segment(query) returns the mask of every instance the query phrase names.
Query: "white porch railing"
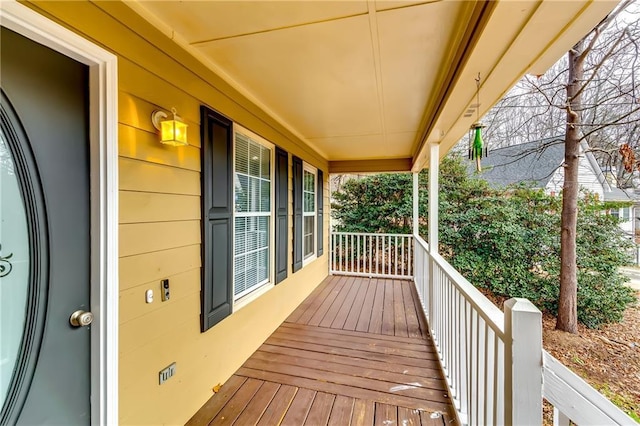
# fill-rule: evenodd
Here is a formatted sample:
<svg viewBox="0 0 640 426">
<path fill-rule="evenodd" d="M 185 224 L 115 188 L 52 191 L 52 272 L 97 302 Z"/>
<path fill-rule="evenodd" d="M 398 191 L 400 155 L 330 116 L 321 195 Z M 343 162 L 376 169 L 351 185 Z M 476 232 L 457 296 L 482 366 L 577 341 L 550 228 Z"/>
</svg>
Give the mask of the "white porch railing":
<svg viewBox="0 0 640 426">
<path fill-rule="evenodd" d="M 413 257 L 413 236 L 406 234 L 381 234 L 347 233 L 331 233 L 331 249 L 330 272 L 348 275 L 359 275 L 372 277 L 405 278 L 413 278 L 413 268 L 414 264 Z"/>
<path fill-rule="evenodd" d="M 470 425 L 485 424 L 512 424 L 505 420 L 512 417 L 511 406 L 507 401 L 513 388 L 507 385 L 509 371 L 504 368 L 508 358 L 513 358 L 507 343 L 509 334 L 505 331 L 504 313 L 484 296 L 441 257 L 430 254 L 426 242 L 418 237 L 416 241 L 416 287 L 421 300 L 450 390 L 450 394 L 461 423 Z"/>
<path fill-rule="evenodd" d="M 547 352 L 543 350 L 543 397 L 554 406 L 554 426 L 570 426 L 570 421 L 579 425 L 636 425 L 638 424 L 596 390 L 552 356 Z"/>
<path fill-rule="evenodd" d="M 332 273 L 366 276 L 414 278 L 415 283 L 448 386 L 450 395 L 460 423 L 464 425 L 539 425 L 542 421 L 542 402 L 543 398 L 554 406 L 554 426 L 569 426 L 571 421 L 579 425 L 638 425 L 634 421 L 597 391 L 542 349 L 541 312 L 526 299 L 512 299 L 506 302 L 504 312 L 499 309 L 437 253 L 430 253 L 427 243 L 418 236 L 392 234 L 332 233 L 330 268 Z"/>
<path fill-rule="evenodd" d="M 512 299 L 506 302 L 504 314 L 437 253 L 430 253 L 426 242 L 419 237 L 415 238 L 415 282 L 439 355 L 440 360 L 460 422 L 469 425 L 509 424 L 518 425 L 539 425 L 542 420 L 541 402 L 543 397 L 554 406 L 554 425 L 568 426 L 570 420 L 579 425 L 636 425 L 633 420 L 580 378 L 542 349 L 541 313 L 526 299 Z"/>
</svg>

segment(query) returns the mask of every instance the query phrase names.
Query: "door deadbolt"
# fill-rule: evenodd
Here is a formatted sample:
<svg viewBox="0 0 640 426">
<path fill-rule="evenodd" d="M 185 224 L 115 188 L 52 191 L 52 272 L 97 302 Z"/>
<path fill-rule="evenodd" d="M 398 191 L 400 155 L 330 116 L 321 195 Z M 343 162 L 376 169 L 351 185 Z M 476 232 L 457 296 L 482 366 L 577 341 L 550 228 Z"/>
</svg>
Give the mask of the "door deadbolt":
<svg viewBox="0 0 640 426">
<path fill-rule="evenodd" d="M 89 326 L 92 322 L 94 317 L 92 313 L 80 310 L 73 312 L 69 320 L 69 321 L 72 326 L 76 327 Z"/>
</svg>

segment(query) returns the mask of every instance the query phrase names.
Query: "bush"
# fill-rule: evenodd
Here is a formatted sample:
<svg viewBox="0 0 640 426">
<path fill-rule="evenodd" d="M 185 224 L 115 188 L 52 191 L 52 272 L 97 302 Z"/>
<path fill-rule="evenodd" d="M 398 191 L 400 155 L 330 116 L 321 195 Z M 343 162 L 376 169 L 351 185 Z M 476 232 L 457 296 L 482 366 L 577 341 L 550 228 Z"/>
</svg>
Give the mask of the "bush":
<svg viewBox="0 0 640 426">
<path fill-rule="evenodd" d="M 560 261 L 560 220 L 561 198 L 546 195 L 543 191 L 520 186 L 499 190 L 490 188 L 484 180 L 468 177 L 464 165 L 459 159 L 447 157 L 442 163 L 440 173 L 440 253 L 474 285 L 485 288 L 499 296 L 528 298 L 542 310 L 555 313 L 558 305 Z M 578 317 L 581 322 L 592 328 L 608 322 L 620 321 L 627 306 L 634 301 L 633 291 L 624 285 L 626 279 L 617 270 L 629 262 L 626 253 L 631 243 L 620 231 L 617 218 L 602 213 L 608 206 L 587 194 L 580 201 L 579 210 L 577 244 L 578 268 Z M 333 214 L 338 221 L 340 231 L 363 232 L 410 232 L 411 216 L 411 179 L 409 174 L 389 174 L 373 176 L 348 182 L 334 197 Z M 426 234 L 427 214 L 427 173 L 420 174 L 420 214 L 421 234 Z"/>
<path fill-rule="evenodd" d="M 560 263 L 560 217 L 561 199 L 545 195 L 542 191 L 520 187 L 483 195 L 483 200 L 468 199 L 462 211 L 446 212 L 442 217 L 451 221 L 446 227 L 458 226 L 459 230 L 453 235 L 443 234 L 442 244 L 452 265 L 473 283 L 503 297 L 525 297 L 544 310 L 556 314 L 558 306 Z M 586 195 L 579 203 L 579 212 L 577 242 L 578 270 L 578 320 L 589 327 L 595 328 L 604 323 L 620 321 L 627 306 L 635 300 L 633 291 L 625 286 L 626 278 L 618 272 L 619 267 L 628 263 L 627 250 L 631 244 L 618 227 L 618 219 L 601 213 L 607 206 Z"/>
</svg>

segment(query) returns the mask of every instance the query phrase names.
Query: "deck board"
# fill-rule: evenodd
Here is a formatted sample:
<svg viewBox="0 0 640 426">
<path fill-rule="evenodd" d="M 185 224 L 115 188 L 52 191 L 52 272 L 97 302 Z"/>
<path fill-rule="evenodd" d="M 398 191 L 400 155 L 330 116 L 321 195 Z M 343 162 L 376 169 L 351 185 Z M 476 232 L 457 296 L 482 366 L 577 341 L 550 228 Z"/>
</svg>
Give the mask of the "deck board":
<svg viewBox="0 0 640 426">
<path fill-rule="evenodd" d="M 305 424 L 322 426 L 327 425 L 335 399 L 336 395 L 322 392 L 318 392 L 309 411 Z"/>
<path fill-rule="evenodd" d="M 394 335 L 408 337 L 407 313 L 404 304 L 403 291 L 403 287 L 400 282 L 396 281 L 392 283 L 393 287 L 393 293 L 394 303 L 393 307 L 394 317 Z"/>
<path fill-rule="evenodd" d="M 435 350 L 429 336 L 412 282 L 403 280 L 332 276 L 319 285 L 311 294 L 261 346 L 187 424 L 191 426 L 208 424 L 265 425 L 351 425 L 372 426 L 378 424 L 433 425 L 456 424 Z"/>
<path fill-rule="evenodd" d="M 269 426 L 281 424 L 297 392 L 297 388 L 286 385 L 281 385 L 276 394 L 263 414 L 257 423 L 257 426 Z"/>
<path fill-rule="evenodd" d="M 286 327 L 281 327 L 277 329 L 267 341 L 268 342 L 273 338 L 283 340 L 294 340 L 307 343 L 316 344 L 329 344 L 334 347 L 360 349 L 375 352 L 379 352 L 403 354 L 410 357 L 423 358 L 423 354 L 417 354 L 414 352 L 423 352 L 435 354 L 435 350 L 423 344 L 422 340 L 415 340 L 411 342 L 397 340 L 397 341 L 376 338 L 373 334 L 364 334 L 360 336 L 355 336 L 343 335 L 336 330 L 331 334 L 318 332 L 316 327 L 310 327 L 308 326 L 304 329 L 294 329 Z"/>
<path fill-rule="evenodd" d="M 376 283 L 374 300 L 371 313 L 371 319 L 369 325 L 368 332 L 376 334 L 382 334 L 382 323 L 384 300 L 384 287 L 385 279 L 377 279 Z"/>
<path fill-rule="evenodd" d="M 375 291 L 377 287 L 377 279 L 364 280 L 367 284 L 366 289 L 366 293 L 362 307 L 360 312 L 358 321 L 356 327 L 356 331 L 364 332 L 368 332 L 371 321 L 372 313 L 375 297 Z"/>
<path fill-rule="evenodd" d="M 234 395 L 241 386 L 246 382 L 247 378 L 234 375 L 226 382 L 220 392 L 216 393 L 215 398 L 210 398 L 205 404 L 189 421 L 187 425 L 191 426 L 208 424 L 211 419 L 213 419 Z"/>
<path fill-rule="evenodd" d="M 398 425 L 409 426 L 421 425 L 420 412 L 416 410 L 412 410 L 404 407 L 398 407 L 398 414 L 397 412 L 398 420 Z"/>
<path fill-rule="evenodd" d="M 354 404 L 353 414 L 351 420 L 351 426 L 372 426 L 375 416 L 375 402 L 361 399 L 357 399 Z"/>
<path fill-rule="evenodd" d="M 381 333 L 387 335 L 395 335 L 395 327 L 396 311 L 394 303 L 394 290 L 393 281 L 388 279 L 384 281 L 384 292 L 383 313 Z"/>
<path fill-rule="evenodd" d="M 332 327 L 332 324 L 340 317 L 346 318 L 345 311 L 347 315 L 348 313 L 347 309 L 350 307 L 345 304 L 353 287 L 348 284 L 353 281 L 353 277 L 346 277 L 345 282 L 338 291 L 334 291 L 335 298 L 324 314 L 322 321 L 318 325 L 321 327 L 341 328 L 343 324 L 340 326 Z"/>
<path fill-rule="evenodd" d="M 338 297 L 339 293 L 345 289 L 344 285 L 348 278 L 348 277 L 343 276 L 338 278 L 336 284 L 326 296 L 323 300 L 319 300 L 320 304 L 312 317 L 307 324 L 315 326 L 319 326 L 322 321 L 325 317 Z"/>
<path fill-rule="evenodd" d="M 347 330 L 355 331 L 360 317 L 368 290 L 369 282 L 357 283 L 354 279 L 353 288 L 356 294 L 352 302 L 351 308 L 342 329 Z"/>
<path fill-rule="evenodd" d="M 375 403 L 375 419 L 374 426 L 381 426 L 398 425 L 397 412 L 398 407 L 387 404 L 379 403 Z"/>
<path fill-rule="evenodd" d="M 252 356 L 239 371 L 244 371 L 245 376 L 263 379 L 263 375 L 253 373 L 257 371 L 292 376 L 292 381 L 301 378 L 314 380 L 319 383 L 313 387 L 317 390 L 328 390 L 326 384 L 330 385 L 354 386 L 360 388 L 372 390 L 381 393 L 388 393 L 388 399 L 400 395 L 437 402 L 446 403 L 447 399 L 441 391 L 442 383 L 436 380 L 411 378 L 411 383 L 404 383 L 404 380 L 394 381 L 395 374 L 384 374 L 360 368 L 357 375 L 352 375 L 353 368 L 341 368 L 338 364 L 332 365 L 325 363 L 315 363 L 314 367 L 305 362 L 289 358 L 285 360 L 291 363 L 280 362 L 286 357 L 267 359 L 261 359 Z"/>
<path fill-rule="evenodd" d="M 371 344 L 373 343 L 387 347 L 397 348 L 400 343 L 404 348 L 419 351 L 434 353 L 434 348 L 427 344 L 423 339 L 415 338 L 406 338 L 402 336 L 373 335 L 364 333 L 352 332 L 346 330 L 324 329 L 317 327 L 312 327 L 296 324 L 284 323 L 277 331 L 283 333 L 304 336 L 315 336 L 325 339 L 330 338 L 332 342 L 334 341 L 357 342 L 365 344 Z"/>
<path fill-rule="evenodd" d="M 262 361 L 267 363 L 271 362 L 279 364 L 294 366 L 309 369 L 315 369 L 322 372 L 341 374 L 349 376 L 364 378 L 373 378 L 399 384 L 406 382 L 408 374 L 404 373 L 405 369 L 401 372 L 382 369 L 380 367 L 382 363 L 374 363 L 363 359 L 359 365 L 351 365 L 324 359 L 319 359 L 293 356 L 295 355 L 276 354 L 268 352 L 259 351 L 255 353 L 252 359 Z M 434 370 L 423 370 L 433 374 L 426 374 L 428 377 L 420 376 L 412 376 L 413 383 L 417 383 L 424 388 L 441 389 L 444 385 L 439 377 L 433 377 L 435 374 Z M 255 368 L 255 364 L 249 362 L 244 365 Z"/>
<path fill-rule="evenodd" d="M 237 419 L 238 424 L 248 425 L 257 423 L 263 415 L 278 391 L 281 384 L 270 382 L 264 382 L 254 396 L 249 402 Z"/>
<path fill-rule="evenodd" d="M 348 425 L 352 416 L 353 412 L 354 402 L 354 398 L 344 396 L 340 395 L 337 395 L 332 409 L 328 424 L 331 426 L 339 426 Z"/>
<path fill-rule="evenodd" d="M 336 313 L 333 320 L 331 323 L 330 327 L 336 329 L 344 329 L 345 324 L 349 315 L 354 308 L 354 301 L 360 289 L 358 285 L 355 285 L 355 278 L 351 277 L 345 287 L 349 289 L 349 290 L 340 308 Z"/>
<path fill-rule="evenodd" d="M 419 337 L 423 336 L 421 329 L 420 316 L 417 310 L 419 306 L 419 300 L 416 304 L 416 301 L 413 297 L 411 289 L 409 286 L 402 286 L 402 293 L 405 309 L 407 328 L 408 337 Z M 423 324 L 423 329 L 427 329 L 426 328 Z"/>
<path fill-rule="evenodd" d="M 309 411 L 316 395 L 316 392 L 312 390 L 302 388 L 304 389 L 299 389 L 294 399 L 281 424 L 283 426 L 295 426 L 304 425 Z"/>
<path fill-rule="evenodd" d="M 217 415 L 208 425 L 232 425 L 252 399 L 264 382 L 260 380 L 249 378 L 234 395 L 232 399 L 228 401 Z"/>
<path fill-rule="evenodd" d="M 354 367 L 359 367 L 389 372 L 399 373 L 408 376 L 437 379 L 441 379 L 441 375 L 438 362 L 434 360 L 425 367 L 418 367 L 405 364 L 393 364 L 388 362 L 359 358 L 348 356 L 340 356 L 321 352 L 307 351 L 302 349 L 290 348 L 264 344 L 260 349 L 261 352 L 278 355 L 287 355 L 309 360 L 314 361 L 324 361 Z"/>
</svg>

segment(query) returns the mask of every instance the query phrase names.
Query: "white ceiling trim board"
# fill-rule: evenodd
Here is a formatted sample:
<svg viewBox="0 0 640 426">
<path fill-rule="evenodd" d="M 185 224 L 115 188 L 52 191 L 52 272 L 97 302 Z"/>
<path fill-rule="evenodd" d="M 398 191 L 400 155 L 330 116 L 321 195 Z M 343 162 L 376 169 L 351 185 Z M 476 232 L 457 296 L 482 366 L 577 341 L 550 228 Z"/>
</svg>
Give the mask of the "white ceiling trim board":
<svg viewBox="0 0 640 426">
<path fill-rule="evenodd" d="M 189 43 L 194 47 L 198 47 L 214 42 L 236 38 L 248 37 L 249 36 L 258 35 L 289 29 L 308 26 L 309 25 L 321 24 L 331 22 L 343 20 L 366 15 L 365 13 L 358 13 L 356 14 L 351 14 L 333 18 L 314 21 L 305 22 L 297 24 L 277 27 L 251 32 L 236 34 L 228 36 L 214 38 L 202 40 L 197 40 Z"/>
<path fill-rule="evenodd" d="M 382 77 L 381 60 L 379 37 L 375 4 L 375 0 L 368 0 L 367 3 L 371 35 L 371 39 L 377 91 L 378 106 L 379 110 L 378 118 L 380 122 L 380 126 L 384 142 L 387 143 L 386 118 L 384 103 L 384 89 Z"/>
</svg>

